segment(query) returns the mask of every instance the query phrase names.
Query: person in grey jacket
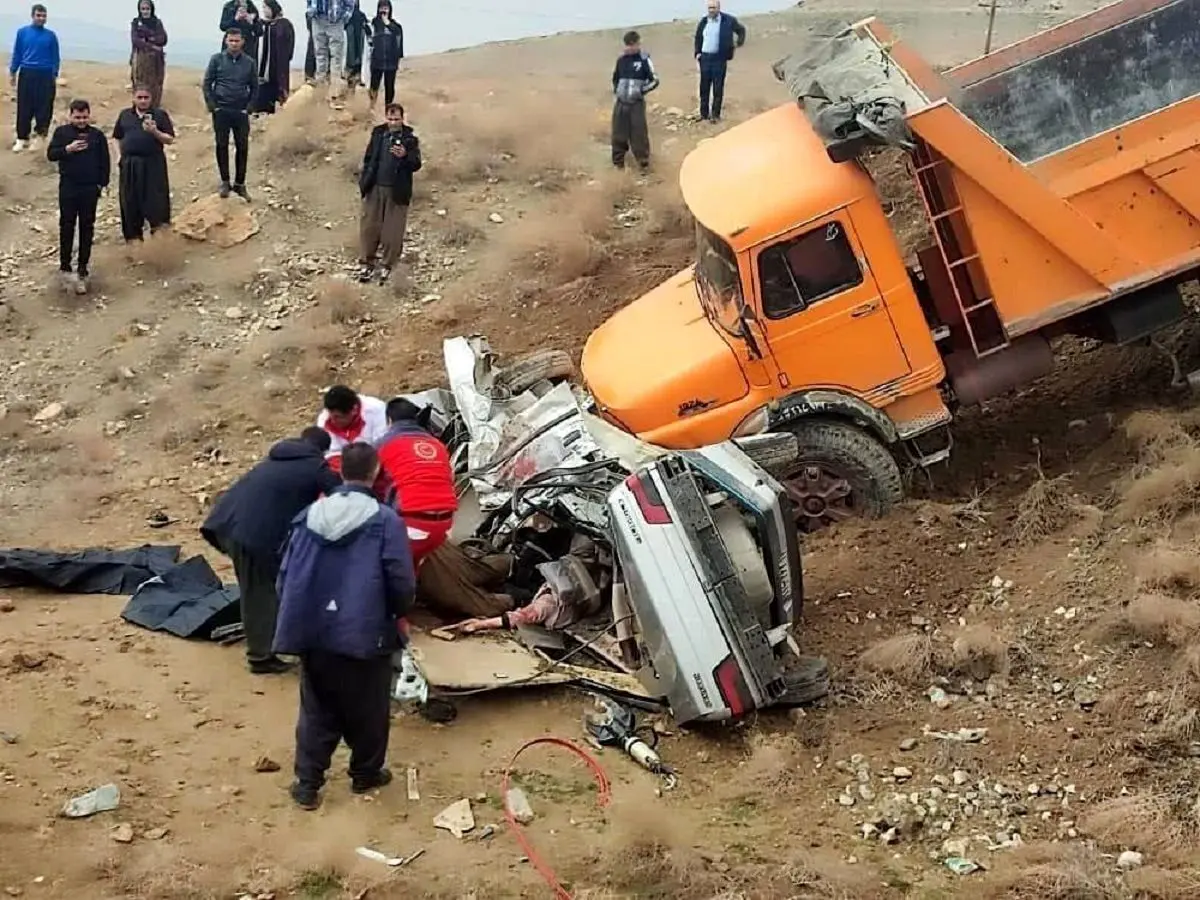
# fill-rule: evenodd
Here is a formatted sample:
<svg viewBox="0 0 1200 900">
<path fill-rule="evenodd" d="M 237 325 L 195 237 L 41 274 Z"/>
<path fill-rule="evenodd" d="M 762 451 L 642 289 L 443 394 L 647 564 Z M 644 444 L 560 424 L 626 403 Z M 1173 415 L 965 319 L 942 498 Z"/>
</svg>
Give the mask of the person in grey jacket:
<svg viewBox="0 0 1200 900">
<path fill-rule="evenodd" d="M 639 32 L 629 31 L 623 36 L 624 52 L 618 58 L 612 76 L 614 103 L 611 134 L 612 162 L 615 167 L 624 168 L 626 154 L 631 150 L 641 169 L 647 170 L 650 160 L 650 144 L 644 96 L 659 86 L 659 81 L 650 56 L 642 51 Z"/>
<path fill-rule="evenodd" d="M 216 146 L 216 158 L 221 181 L 219 191 L 221 198 L 227 198 L 232 191 L 246 200 L 250 199 L 245 184 L 247 172 L 250 128 L 248 112 L 257 89 L 258 79 L 256 61 L 244 52 L 244 37 L 239 29 L 231 29 L 226 33 L 225 50 L 213 56 L 208 63 L 202 86 L 206 106 L 211 115 Z M 231 186 L 229 166 L 229 139 L 232 134 L 235 145 L 235 175 Z"/>
</svg>

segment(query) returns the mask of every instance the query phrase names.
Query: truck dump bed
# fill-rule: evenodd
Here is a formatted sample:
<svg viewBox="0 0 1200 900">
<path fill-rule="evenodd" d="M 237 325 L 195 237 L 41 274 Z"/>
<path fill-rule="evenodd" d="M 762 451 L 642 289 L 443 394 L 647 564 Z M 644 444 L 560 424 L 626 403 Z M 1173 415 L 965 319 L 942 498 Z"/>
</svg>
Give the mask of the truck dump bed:
<svg viewBox="0 0 1200 900">
<path fill-rule="evenodd" d="M 776 64 L 776 76 L 787 84 L 835 159 L 848 159 L 868 144 L 900 146 L 907 150 L 936 240 L 918 254 L 940 318 L 955 333 L 955 344 L 979 357 L 1006 349 L 1014 339 L 1159 281 L 1190 273 L 1200 262 L 1200 21 L 1200 0 L 1123 0 L 941 74 L 873 19 Z"/>
</svg>

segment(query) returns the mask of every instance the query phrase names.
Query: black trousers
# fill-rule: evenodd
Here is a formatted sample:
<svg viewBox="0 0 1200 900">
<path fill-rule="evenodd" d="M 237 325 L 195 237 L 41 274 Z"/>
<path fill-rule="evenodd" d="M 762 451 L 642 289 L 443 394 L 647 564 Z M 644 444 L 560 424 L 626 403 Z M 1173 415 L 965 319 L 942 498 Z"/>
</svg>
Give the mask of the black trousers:
<svg viewBox="0 0 1200 900">
<path fill-rule="evenodd" d="M 148 156 L 122 156 L 119 165 L 119 202 L 122 234 L 125 240 L 142 240 L 144 228 L 148 225 L 152 232 L 171 221 L 170 193 L 165 153 Z"/>
<path fill-rule="evenodd" d="M 397 74 L 397 70 L 382 70 L 371 68 L 369 90 L 373 93 L 378 93 L 381 81 L 384 89 L 384 98 L 385 106 L 394 102 L 395 94 L 395 85 Z"/>
<path fill-rule="evenodd" d="M 304 68 L 305 78 L 310 81 L 316 78 L 316 60 L 314 42 L 311 29 L 311 20 L 309 20 L 308 25 L 307 45 L 306 50 Z"/>
<path fill-rule="evenodd" d="M 612 161 L 615 167 L 624 168 L 626 154 L 631 151 L 642 168 L 649 166 L 650 153 L 650 143 L 648 129 L 646 107 L 644 100 L 640 100 L 634 103 L 624 103 L 618 100 L 614 102 L 611 137 Z"/>
<path fill-rule="evenodd" d="M 720 54 L 702 54 L 699 62 L 700 74 L 700 114 L 702 118 L 719 118 L 721 114 L 727 69 L 727 62 Z"/>
<path fill-rule="evenodd" d="M 87 276 L 94 238 L 94 229 L 100 190 L 96 185 L 78 186 L 59 184 L 59 229 L 60 271 L 68 273 L 72 271 L 72 259 L 77 226 L 79 239 L 77 272 L 81 275 Z"/>
<path fill-rule="evenodd" d="M 229 139 L 232 134 L 235 145 L 235 169 L 232 184 L 245 185 L 248 161 L 250 125 L 248 113 L 241 110 L 217 109 L 212 115 L 216 147 L 216 159 L 221 182 L 230 183 L 229 148 Z"/>
<path fill-rule="evenodd" d="M 349 771 L 352 781 L 362 782 L 371 779 L 383 768 L 386 758 L 390 724 L 390 697 L 393 669 L 390 655 L 367 660 L 316 651 L 303 655 L 301 663 L 300 708 L 296 732 L 295 778 L 298 783 L 318 790 L 322 786 L 334 752 L 343 738 L 351 751 Z"/>
<path fill-rule="evenodd" d="M 56 81 L 51 71 L 21 68 L 18 75 L 16 105 L 16 135 L 19 140 L 28 140 L 33 129 L 41 138 L 47 135 L 52 118 L 56 92 Z"/>
<path fill-rule="evenodd" d="M 240 605 L 246 644 L 246 654 L 248 662 L 262 661 L 273 657 L 272 647 L 279 603 L 275 585 L 280 566 L 280 559 L 272 554 L 255 553 L 236 543 L 224 541 L 224 549 L 233 564 L 240 593 Z"/>
</svg>

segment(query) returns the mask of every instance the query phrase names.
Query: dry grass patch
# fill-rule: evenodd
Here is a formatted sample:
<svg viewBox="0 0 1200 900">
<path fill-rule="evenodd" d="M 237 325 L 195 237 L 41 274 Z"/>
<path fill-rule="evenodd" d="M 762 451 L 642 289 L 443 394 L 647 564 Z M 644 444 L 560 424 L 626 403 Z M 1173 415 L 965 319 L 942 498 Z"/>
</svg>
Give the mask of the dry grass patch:
<svg viewBox="0 0 1200 900">
<path fill-rule="evenodd" d="M 1194 513 L 1200 505 L 1200 445 L 1188 429 L 1194 424 L 1190 415 L 1175 416 L 1159 412 L 1139 412 L 1129 417 L 1125 424 L 1125 431 L 1138 447 L 1139 461 L 1132 478 L 1121 491 L 1117 512 L 1120 518 L 1142 524 L 1168 524 L 1185 514 Z"/>
<path fill-rule="evenodd" d="M 441 231 L 442 239 L 447 246 L 460 249 L 472 246 L 486 239 L 487 235 L 485 230 L 476 224 L 449 215 L 445 220 L 445 224 Z"/>
<path fill-rule="evenodd" d="M 1182 790 L 1178 796 L 1161 793 L 1141 792 L 1108 800 L 1082 813 L 1079 819 L 1079 828 L 1105 848 L 1114 852 L 1130 849 L 1154 855 L 1162 861 L 1194 859 L 1197 851 L 1197 830 L 1200 826 L 1190 805 L 1195 798 Z"/>
<path fill-rule="evenodd" d="M 1139 638 L 1156 643 L 1164 643 L 1173 647 L 1184 647 L 1200 636 L 1200 604 L 1161 593 L 1142 593 L 1133 599 L 1124 611 L 1123 623 Z"/>
<path fill-rule="evenodd" d="M 996 867 L 984 876 L 973 881 L 975 895 L 986 900 L 1132 900 L 1133 896 L 1123 883 L 1111 860 L 1096 852 L 1077 845 L 1032 844 L 1011 854 L 998 858 Z"/>
<path fill-rule="evenodd" d="M 166 276 L 178 274 L 186 265 L 188 250 L 185 239 L 168 228 L 159 230 L 141 242 L 135 241 L 128 245 L 129 258 L 135 265 L 142 266 L 155 275 Z"/>
<path fill-rule="evenodd" d="M 1021 544 L 1029 544 L 1042 540 L 1066 528 L 1079 517 L 1079 507 L 1071 492 L 1069 479 L 1065 475 L 1047 479 L 1039 470 L 1037 479 L 1024 493 L 1018 505 L 1012 528 L 1014 539 Z"/>
<path fill-rule="evenodd" d="M 883 640 L 871 646 L 860 655 L 858 662 L 860 668 L 871 673 L 885 675 L 906 682 L 914 682 L 924 679 L 933 671 L 934 649 L 932 640 L 924 634 L 899 634 Z"/>
<path fill-rule="evenodd" d="M 940 667 L 956 673 L 964 674 L 981 681 L 993 675 L 1003 675 L 1008 673 L 1010 643 L 1005 637 L 987 625 L 972 625 L 964 628 L 954 636 L 947 657 L 940 661 Z"/>
<path fill-rule="evenodd" d="M 323 278 L 314 285 L 314 297 L 318 308 L 329 325 L 341 325 L 360 320 L 367 311 L 367 306 L 360 290 L 345 279 Z"/>
<path fill-rule="evenodd" d="M 1200 592 L 1200 556 L 1194 549 L 1185 549 L 1161 541 L 1136 560 L 1135 571 L 1139 582 L 1147 588 L 1192 596 Z"/>
</svg>

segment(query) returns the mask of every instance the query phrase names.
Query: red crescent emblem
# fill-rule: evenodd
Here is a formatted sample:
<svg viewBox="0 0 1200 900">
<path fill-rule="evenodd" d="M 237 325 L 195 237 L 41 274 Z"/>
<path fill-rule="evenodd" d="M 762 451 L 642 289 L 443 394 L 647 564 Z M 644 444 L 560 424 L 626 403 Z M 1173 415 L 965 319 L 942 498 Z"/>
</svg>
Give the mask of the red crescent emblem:
<svg viewBox="0 0 1200 900">
<path fill-rule="evenodd" d="M 416 456 L 425 461 L 431 461 L 437 459 L 437 448 L 432 444 L 425 441 L 418 441 L 413 444 L 413 451 Z"/>
</svg>

